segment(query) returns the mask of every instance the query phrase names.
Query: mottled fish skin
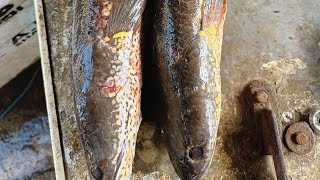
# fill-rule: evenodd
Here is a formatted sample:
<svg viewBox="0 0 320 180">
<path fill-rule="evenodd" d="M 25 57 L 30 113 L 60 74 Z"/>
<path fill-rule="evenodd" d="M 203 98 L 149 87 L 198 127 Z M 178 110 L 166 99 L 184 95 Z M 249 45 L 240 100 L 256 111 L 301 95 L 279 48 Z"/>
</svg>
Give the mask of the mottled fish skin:
<svg viewBox="0 0 320 180">
<path fill-rule="evenodd" d="M 146 0 L 91 0 L 76 2 L 75 9 L 81 12 L 75 15 L 74 31 L 75 33 L 73 60 L 73 76 L 75 84 L 75 102 L 77 106 L 77 118 L 82 141 L 90 173 L 93 179 L 105 179 L 107 180 L 120 179 L 128 180 L 131 175 L 132 167 L 135 151 L 136 139 L 141 120 L 141 112 L 140 105 L 142 80 L 141 65 L 140 44 L 141 20 L 145 5 Z"/>
<path fill-rule="evenodd" d="M 162 131 L 167 143 L 167 148 L 170 158 L 179 177 L 184 180 L 190 180 L 201 179 L 207 171 L 211 163 L 215 147 L 217 132 L 220 118 L 221 98 L 220 65 L 223 27 L 226 11 L 226 2 L 222 0 L 159 0 L 155 7 L 155 55 L 157 63 L 159 67 L 159 73 L 162 85 L 162 89 L 166 107 L 167 117 L 163 126 Z"/>
</svg>

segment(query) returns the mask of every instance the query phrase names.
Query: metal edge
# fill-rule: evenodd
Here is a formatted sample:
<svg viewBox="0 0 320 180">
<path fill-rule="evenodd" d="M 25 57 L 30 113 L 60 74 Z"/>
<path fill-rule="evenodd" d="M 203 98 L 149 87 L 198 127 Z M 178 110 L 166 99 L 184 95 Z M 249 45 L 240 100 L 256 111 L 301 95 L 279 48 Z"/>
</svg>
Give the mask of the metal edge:
<svg viewBox="0 0 320 180">
<path fill-rule="evenodd" d="M 39 44 L 40 53 L 44 87 L 49 124 L 51 140 L 55 172 L 56 179 L 61 180 L 66 179 L 65 176 L 63 158 L 60 139 L 58 122 L 57 117 L 55 102 L 51 69 L 50 64 L 48 47 L 44 16 L 43 5 L 42 0 L 34 0 L 35 9 L 37 25 Z"/>
</svg>

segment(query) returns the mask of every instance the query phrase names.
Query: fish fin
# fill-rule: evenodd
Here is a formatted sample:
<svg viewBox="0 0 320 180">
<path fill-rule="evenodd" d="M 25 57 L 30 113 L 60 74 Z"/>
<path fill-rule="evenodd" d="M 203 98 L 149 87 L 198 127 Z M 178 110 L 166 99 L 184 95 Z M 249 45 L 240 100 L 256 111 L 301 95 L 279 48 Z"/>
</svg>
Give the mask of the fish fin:
<svg viewBox="0 0 320 180">
<path fill-rule="evenodd" d="M 146 2 L 146 0 L 113 0 L 109 3 L 111 7 L 109 14 L 110 13 L 108 18 L 107 29 L 108 34 L 113 35 L 120 32 L 127 32 L 135 30 L 137 26 L 137 22 L 142 18 L 142 14 L 143 14 Z M 100 0 L 103 2 L 108 5 L 108 0 Z"/>
<path fill-rule="evenodd" d="M 226 0 L 203 0 L 202 9 L 201 29 L 203 31 L 207 31 L 211 29 L 216 29 L 217 31 L 221 27 L 223 26 L 226 14 L 227 9 L 227 5 Z"/>
</svg>

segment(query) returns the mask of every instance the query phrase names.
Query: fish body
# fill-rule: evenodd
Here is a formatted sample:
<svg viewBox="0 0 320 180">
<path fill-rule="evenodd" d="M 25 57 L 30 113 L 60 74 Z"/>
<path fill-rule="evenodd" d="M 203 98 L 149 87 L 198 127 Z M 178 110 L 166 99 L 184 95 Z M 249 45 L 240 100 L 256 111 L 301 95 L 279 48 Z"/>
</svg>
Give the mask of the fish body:
<svg viewBox="0 0 320 180">
<path fill-rule="evenodd" d="M 162 0 L 157 2 L 155 9 L 156 12 L 154 29 L 155 33 L 155 56 L 158 67 L 167 115 L 162 129 L 163 135 L 166 140 L 168 153 L 176 171 L 180 178 L 186 180 L 190 180 L 201 179 L 207 171 L 211 163 L 215 146 L 216 139 L 220 117 L 221 99 L 220 65 L 223 27 L 226 11 L 226 2 L 222 0 Z"/>
<path fill-rule="evenodd" d="M 137 133 L 141 122 L 141 112 L 140 105 L 142 80 L 140 47 L 141 25 L 141 20 L 145 5 L 146 0 L 90 0 L 88 1 L 78 1 L 75 6 L 77 14 L 75 16 L 74 22 L 73 59 L 72 66 L 74 82 L 76 110 L 76 115 L 86 158 L 90 173 L 92 179 L 103 179 L 110 180 L 117 179 L 122 179 L 126 180 L 130 178 L 135 151 Z"/>
</svg>

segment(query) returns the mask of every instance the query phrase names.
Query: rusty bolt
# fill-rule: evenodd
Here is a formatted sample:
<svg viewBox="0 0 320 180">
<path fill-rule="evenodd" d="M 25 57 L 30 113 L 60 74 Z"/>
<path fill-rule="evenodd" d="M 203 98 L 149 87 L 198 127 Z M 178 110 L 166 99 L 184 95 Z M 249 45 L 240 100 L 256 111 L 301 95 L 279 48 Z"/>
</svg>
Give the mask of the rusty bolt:
<svg viewBox="0 0 320 180">
<path fill-rule="evenodd" d="M 308 139 L 308 137 L 302 132 L 300 132 L 295 135 L 295 139 L 296 143 L 300 144 L 301 145 L 306 144 L 306 143 Z"/>
<path fill-rule="evenodd" d="M 269 97 L 267 93 L 264 91 L 260 91 L 256 93 L 255 97 L 257 101 L 258 102 L 262 103 L 266 103 L 268 101 L 268 97 Z"/>
<path fill-rule="evenodd" d="M 289 126 L 286 132 L 285 137 L 286 143 L 289 149 L 294 152 L 298 154 L 304 154 L 308 153 L 312 150 L 315 143 L 315 136 L 313 132 L 308 123 L 301 121 L 302 122 L 297 122 Z"/>
</svg>

